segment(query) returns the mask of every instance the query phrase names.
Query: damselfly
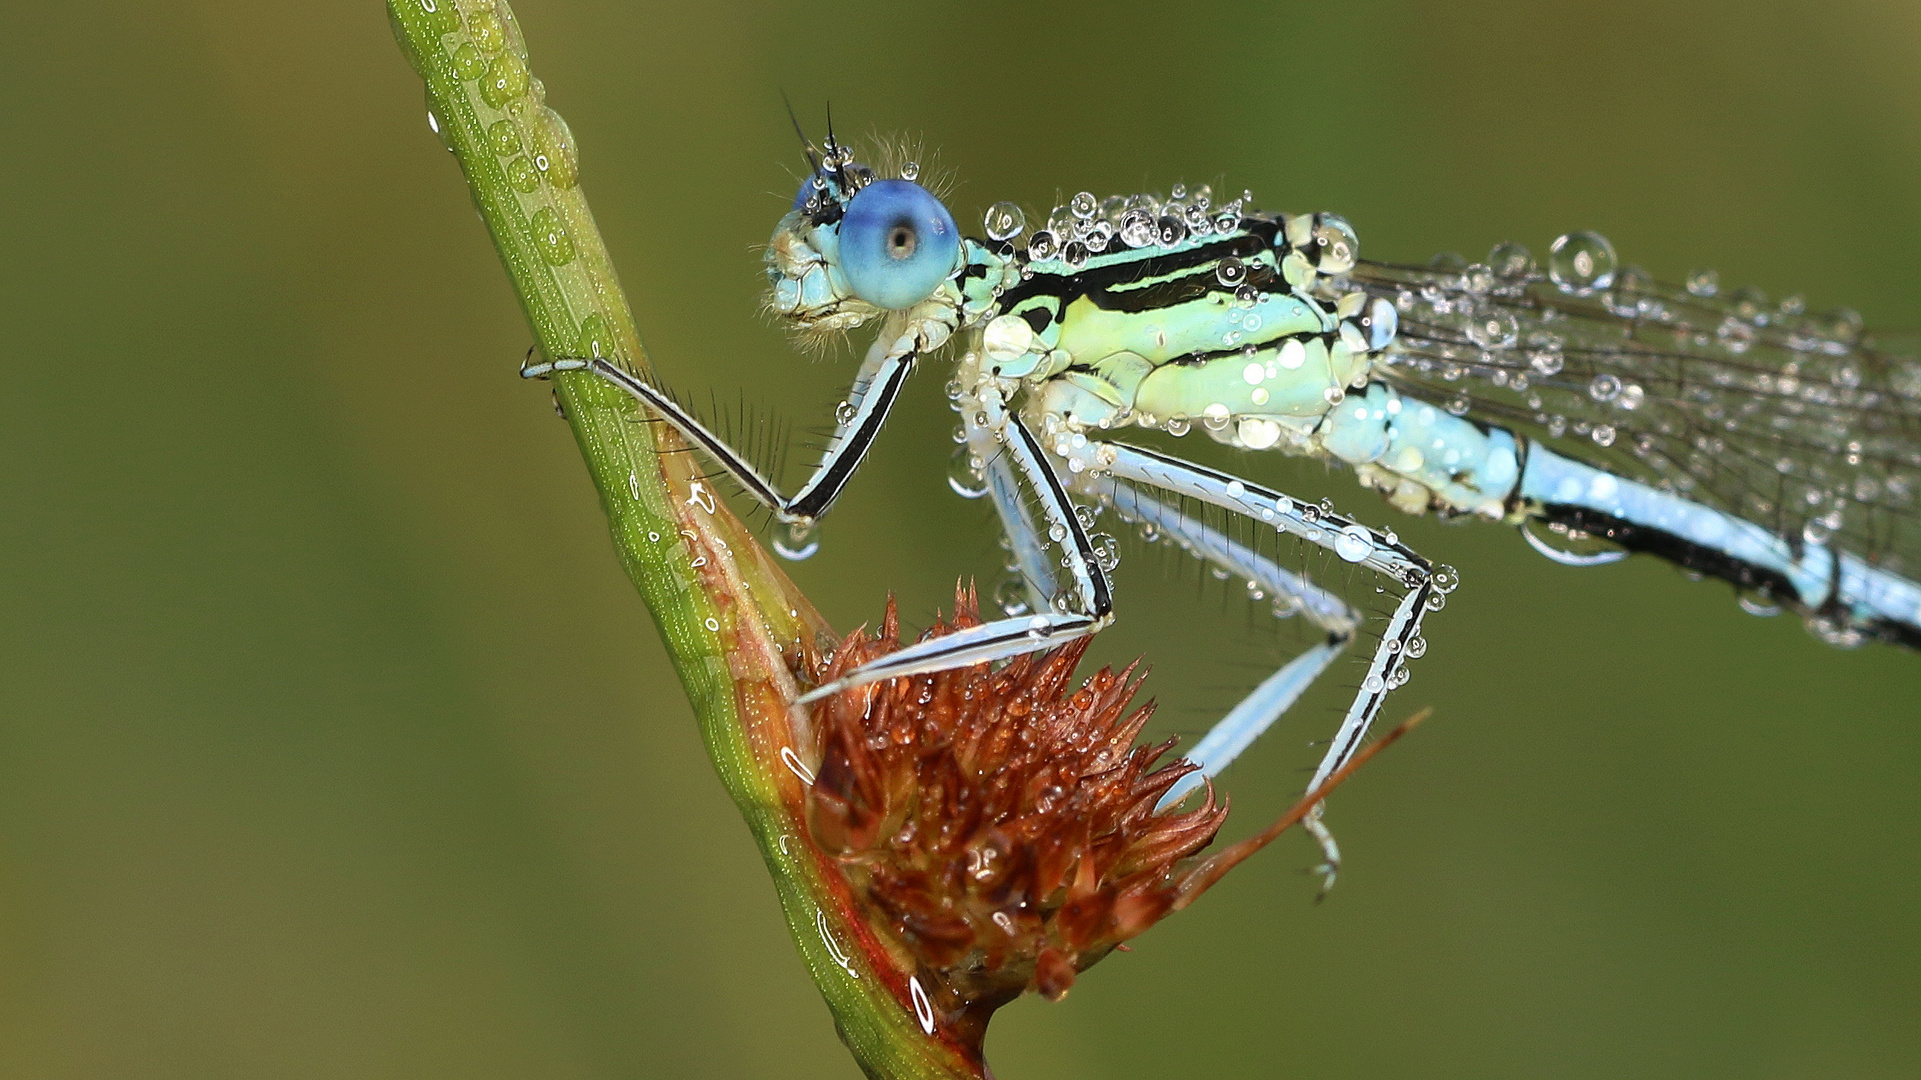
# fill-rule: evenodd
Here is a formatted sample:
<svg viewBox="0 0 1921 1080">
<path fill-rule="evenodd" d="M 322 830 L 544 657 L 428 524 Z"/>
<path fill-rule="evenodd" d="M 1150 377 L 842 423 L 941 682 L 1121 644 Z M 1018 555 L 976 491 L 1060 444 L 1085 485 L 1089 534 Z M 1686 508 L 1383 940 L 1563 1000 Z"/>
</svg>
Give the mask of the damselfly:
<svg viewBox="0 0 1921 1080">
<path fill-rule="evenodd" d="M 528 375 L 586 366 L 626 389 L 706 452 L 787 527 L 781 546 L 794 553 L 861 464 L 916 362 L 960 334 L 950 396 L 964 423 L 958 491 L 992 499 L 1028 596 L 1009 599 L 1007 617 L 895 652 L 809 694 L 811 698 L 886 678 L 1005 658 L 1097 632 L 1112 621 L 1113 540 L 1090 531 L 1095 506 L 1151 524 L 1171 541 L 1324 631 L 1325 638 L 1282 666 L 1216 724 L 1187 755 L 1213 777 L 1278 718 L 1357 636 L 1365 617 L 1339 595 L 1181 507 L 1198 501 L 1377 573 L 1397 596 L 1358 690 L 1309 784 L 1315 787 L 1350 758 L 1424 646 L 1422 622 L 1458 584 L 1451 569 L 1332 509 L 1127 440 L 1127 428 L 1199 433 L 1235 447 L 1342 461 L 1402 512 L 1477 516 L 1517 527 L 1535 549 L 1562 563 L 1593 566 L 1641 551 L 1734 584 L 1748 607 L 1797 611 L 1820 638 L 1842 646 L 1878 639 L 1921 649 L 1921 507 L 1921 365 L 1876 346 L 1852 311 L 1810 316 L 1796 300 L 1772 305 L 1751 290 L 1723 294 L 1710 273 L 1671 287 L 1618 263 L 1608 241 L 1590 232 L 1561 236 L 1541 266 L 1523 247 L 1501 244 L 1484 263 L 1407 266 L 1360 260 L 1355 231 L 1338 215 L 1261 212 L 1247 195 L 1217 202 L 1208 188 L 1129 196 L 1076 195 L 1030 232 L 1018 206 L 999 202 L 985 213 L 985 239 L 965 238 L 909 162 L 882 175 L 829 136 L 774 234 L 766 259 L 774 312 L 800 329 L 828 334 L 880 322 L 822 461 L 791 497 L 666 394 L 602 358 L 569 358 L 527 368 Z M 1310 822 L 1334 871 L 1339 852 L 1318 818 Z"/>
</svg>

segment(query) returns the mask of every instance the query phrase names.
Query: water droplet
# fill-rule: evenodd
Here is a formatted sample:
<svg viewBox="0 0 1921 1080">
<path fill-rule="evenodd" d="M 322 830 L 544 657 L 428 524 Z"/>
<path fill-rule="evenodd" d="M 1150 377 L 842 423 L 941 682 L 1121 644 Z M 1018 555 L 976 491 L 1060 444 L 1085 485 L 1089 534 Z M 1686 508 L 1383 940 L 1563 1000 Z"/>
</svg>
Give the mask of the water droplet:
<svg viewBox="0 0 1921 1080">
<path fill-rule="evenodd" d="M 511 185 L 522 193 L 533 193 L 540 185 L 540 172 L 529 158 L 523 155 L 515 158 L 505 166 L 506 178 Z"/>
<path fill-rule="evenodd" d="M 1360 562 L 1368 558 L 1375 550 L 1374 543 L 1368 529 L 1359 525 L 1349 525 L 1341 530 L 1335 539 L 1334 547 L 1337 555 L 1348 562 Z"/>
<path fill-rule="evenodd" d="M 533 165 L 544 174 L 548 182 L 561 189 L 571 189 L 577 185 L 579 176 L 578 153 L 577 143 L 564 119 L 553 109 L 542 107 L 531 133 L 534 144 Z"/>
<path fill-rule="evenodd" d="M 1007 617 L 1016 617 L 1027 614 L 1030 610 L 1029 593 L 1024 580 L 1017 575 L 1002 578 L 993 589 L 993 602 Z"/>
<path fill-rule="evenodd" d="M 1555 240 L 1550 249 L 1548 264 L 1549 277 L 1563 292 L 1583 296 L 1608 287 L 1612 283 L 1618 260 L 1609 241 L 1598 233 L 1580 231 L 1561 235 Z"/>
<path fill-rule="evenodd" d="M 1615 400 L 1622 392 L 1622 383 L 1618 377 L 1610 373 L 1604 373 L 1595 376 L 1590 382 L 1588 389 L 1590 397 L 1599 402 L 1607 402 Z"/>
<path fill-rule="evenodd" d="M 1592 441 L 1599 445 L 1604 447 L 1612 445 L 1616 438 L 1616 431 L 1613 426 L 1604 424 L 1594 426 L 1590 434 Z"/>
<path fill-rule="evenodd" d="M 512 120 L 502 119 L 492 124 L 488 129 L 488 141 L 490 149 L 498 156 L 510 157 L 520 152 L 522 144 L 518 129 Z"/>
<path fill-rule="evenodd" d="M 1061 261 L 1074 270 L 1078 270 L 1084 267 L 1089 257 L 1089 250 L 1083 242 L 1077 240 L 1068 242 L 1063 248 L 1060 257 Z"/>
<path fill-rule="evenodd" d="M 525 63 L 514 52 L 506 51 L 495 57 L 489 64 L 479 84 L 482 99 L 491 107 L 504 110 L 511 103 L 521 98 L 529 89 L 529 75 Z"/>
<path fill-rule="evenodd" d="M 957 447 L 950 459 L 947 477 L 950 488 L 963 498 L 973 499 L 983 497 L 988 490 L 986 481 L 970 446 L 964 444 Z"/>
<path fill-rule="evenodd" d="M 1386 688 L 1385 680 L 1378 674 L 1370 673 L 1364 680 L 1362 684 L 1362 690 L 1367 693 L 1380 693 Z"/>
<path fill-rule="evenodd" d="M 1068 208 L 1074 217 L 1084 220 L 1092 220 L 1099 208 L 1099 200 L 1090 192 L 1083 191 L 1073 196 L 1069 201 Z"/>
<path fill-rule="evenodd" d="M 1178 437 L 1183 436 L 1191 430 L 1190 420 L 1185 415 L 1179 415 L 1168 418 L 1163 427 L 1169 434 Z"/>
<path fill-rule="evenodd" d="M 1174 215 L 1163 215 L 1156 223 L 1156 243 L 1165 246 L 1173 246 L 1185 239 L 1188 233 L 1187 226 L 1181 217 Z"/>
<path fill-rule="evenodd" d="M 528 224 L 535 247 L 542 259 L 551 265 L 559 266 L 569 264 L 575 257 L 575 249 L 572 241 L 555 210 L 550 207 L 543 207 L 530 216 Z"/>
<path fill-rule="evenodd" d="M 1069 531 L 1065 525 L 1059 522 L 1055 522 L 1048 528 L 1048 535 L 1050 539 L 1057 543 L 1065 541 Z"/>
<path fill-rule="evenodd" d="M 1742 321 L 1756 325 L 1765 325 L 1769 318 L 1769 301 L 1764 291 L 1754 286 L 1744 286 L 1731 294 L 1729 298 L 1735 317 Z"/>
<path fill-rule="evenodd" d="M 1470 340 L 1484 349 L 1504 349 L 1514 345 L 1518 337 L 1518 322 L 1513 314 L 1503 309 L 1494 308 L 1477 312 L 1467 326 L 1467 333 Z"/>
<path fill-rule="evenodd" d="M 1102 571 L 1110 573 L 1115 570 L 1119 563 L 1118 541 L 1111 535 L 1103 533 L 1094 533 L 1089 538 L 1096 561 Z"/>
<path fill-rule="evenodd" d="M 814 527 L 812 523 L 790 522 L 778 531 L 772 543 L 773 550 L 783 558 L 792 561 L 802 561 L 809 558 L 819 550 L 818 538 L 814 535 Z"/>
<path fill-rule="evenodd" d="M 837 422 L 841 425 L 851 424 L 858 414 L 858 407 L 851 401 L 843 400 L 836 405 L 835 412 Z"/>
<path fill-rule="evenodd" d="M 1119 234 L 1121 240 L 1130 247 L 1137 248 L 1151 246 L 1157 242 L 1157 230 L 1154 218 L 1144 210 L 1130 209 L 1122 215 Z"/>
<path fill-rule="evenodd" d="M 1406 644 L 1405 655 L 1413 660 L 1424 656 L 1428 645 L 1423 637 L 1415 637 Z"/>
<path fill-rule="evenodd" d="M 900 178 L 909 181 L 917 181 L 920 171 L 919 162 L 911 161 L 903 162 L 900 168 Z"/>
<path fill-rule="evenodd" d="M 1010 201 L 1001 201 L 994 204 L 985 212 L 983 220 L 986 233 L 992 241 L 1008 241 L 1021 234 L 1026 228 L 1025 214 L 1018 205 Z"/>
<path fill-rule="evenodd" d="M 1351 270 L 1358 257 L 1358 238 L 1351 225 L 1341 216 L 1330 214 L 1318 215 L 1313 239 L 1318 251 L 1317 269 L 1323 274 L 1340 274 Z"/>
<path fill-rule="evenodd" d="M 1538 348 L 1529 351 L 1528 355 L 1530 366 L 1542 376 L 1551 376 L 1560 372 L 1564 366 L 1564 357 L 1558 348 Z"/>
<path fill-rule="evenodd" d="M 1702 298 L 1712 298 L 1719 293 L 1719 276 L 1717 270 L 1710 268 L 1698 268 L 1689 272 L 1685 280 L 1685 289 L 1691 295 Z"/>
<path fill-rule="evenodd" d="M 1524 246 L 1510 241 L 1495 245 L 1490 251 L 1488 263 L 1494 274 L 1505 279 L 1516 279 L 1525 278 L 1534 271 L 1535 265 L 1531 252 Z"/>
<path fill-rule="evenodd" d="M 1051 230 L 1039 230 L 1029 238 L 1027 249 L 1028 258 L 1032 261 L 1046 261 L 1052 259 L 1059 249 L 1058 239 Z"/>
<path fill-rule="evenodd" d="M 1248 273 L 1247 265 L 1239 258 L 1229 256 L 1220 260 L 1217 266 L 1217 278 L 1221 285 L 1231 288 L 1238 287 L 1246 280 Z"/>
<path fill-rule="evenodd" d="M 1743 612 L 1760 617 L 1772 617 L 1780 614 L 1783 609 L 1764 594 L 1741 593 L 1736 599 Z"/>
</svg>

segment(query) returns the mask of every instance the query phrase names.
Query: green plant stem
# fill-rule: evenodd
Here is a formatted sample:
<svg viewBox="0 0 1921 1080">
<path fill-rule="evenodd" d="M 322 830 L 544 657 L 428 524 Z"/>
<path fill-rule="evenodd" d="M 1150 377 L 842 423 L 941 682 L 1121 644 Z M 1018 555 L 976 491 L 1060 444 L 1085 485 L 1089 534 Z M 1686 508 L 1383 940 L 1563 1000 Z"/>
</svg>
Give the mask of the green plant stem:
<svg viewBox="0 0 1921 1080">
<path fill-rule="evenodd" d="M 849 1048 L 871 1078 L 983 1077 L 979 1058 L 940 1034 L 922 1032 L 905 979 L 861 919 L 842 875 L 812 844 L 800 815 L 802 780 L 783 761 L 813 745 L 791 705 L 796 692 L 788 661 L 827 627 L 750 534 L 702 480 L 684 445 L 662 424 L 642 423 L 630 397 L 588 373 L 557 374 L 555 390 L 600 495 L 621 562 L 651 611 L 696 714 L 712 762 L 746 820 L 770 869 L 791 933 Z M 541 352 L 548 358 L 601 356 L 644 373 L 648 366 L 632 317 L 580 188 L 573 139 L 529 71 L 525 48 L 512 12 L 499 0 L 389 0 L 389 12 L 398 42 L 425 83 L 431 121 L 458 162 L 520 300 Z"/>
</svg>

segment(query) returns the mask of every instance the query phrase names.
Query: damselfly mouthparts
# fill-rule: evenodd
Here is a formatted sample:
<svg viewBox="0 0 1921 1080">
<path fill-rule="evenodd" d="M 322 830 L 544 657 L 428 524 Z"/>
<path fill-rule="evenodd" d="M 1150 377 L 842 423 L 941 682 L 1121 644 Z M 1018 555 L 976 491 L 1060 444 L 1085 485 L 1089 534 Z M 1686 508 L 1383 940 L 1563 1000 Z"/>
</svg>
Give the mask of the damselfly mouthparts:
<svg viewBox="0 0 1921 1080">
<path fill-rule="evenodd" d="M 661 391 L 603 359 L 559 359 L 526 372 L 592 367 L 681 431 L 786 523 L 789 548 L 802 544 L 864 459 L 915 363 L 961 334 L 950 395 L 964 422 L 959 491 L 991 497 L 1028 591 L 1007 617 L 891 653 L 808 695 L 815 698 L 858 684 L 1018 655 L 1096 632 L 1113 620 L 1111 541 L 1090 532 L 1084 501 L 1154 525 L 1189 552 L 1308 619 L 1326 636 L 1263 681 L 1188 753 L 1201 767 L 1170 800 L 1217 773 L 1282 714 L 1356 636 L 1364 617 L 1340 596 L 1178 507 L 1191 499 L 1318 547 L 1379 575 L 1397 595 L 1363 680 L 1309 785 L 1315 788 L 1351 757 L 1424 644 L 1421 623 L 1457 585 L 1454 574 L 1399 541 L 1328 508 L 1123 439 L 1126 428 L 1194 431 L 1236 447 L 1341 461 L 1403 512 L 1472 515 L 1518 527 L 1537 550 L 1563 563 L 1591 566 L 1641 551 L 1735 584 L 1747 606 L 1796 610 L 1820 638 L 1844 646 L 1875 639 L 1921 648 L 1921 531 L 1914 489 L 1921 481 L 1921 364 L 1877 347 L 1852 311 L 1819 316 L 1695 275 L 1678 288 L 1617 265 L 1611 245 L 1591 232 L 1561 236 L 1541 267 L 1524 248 L 1501 244 L 1485 263 L 1415 267 L 1360 260 L 1355 231 L 1338 215 L 1265 213 L 1247 195 L 1217 204 L 1207 188 L 1161 196 L 1075 196 L 1032 232 L 1011 202 L 989 208 L 984 239 L 965 238 L 910 165 L 885 178 L 829 137 L 776 230 L 766 258 L 774 311 L 797 327 L 832 332 L 880 323 L 822 462 L 792 497 Z M 1339 853 L 1317 814 L 1307 823 L 1323 844 L 1330 881 Z"/>
</svg>

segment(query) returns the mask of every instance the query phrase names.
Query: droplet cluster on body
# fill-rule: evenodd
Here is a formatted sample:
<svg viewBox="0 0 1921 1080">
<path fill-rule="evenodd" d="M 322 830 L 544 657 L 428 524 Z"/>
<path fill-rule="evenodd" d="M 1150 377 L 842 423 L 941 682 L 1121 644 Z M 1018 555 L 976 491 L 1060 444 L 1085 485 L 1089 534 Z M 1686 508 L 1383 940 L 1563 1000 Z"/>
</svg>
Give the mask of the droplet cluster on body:
<svg viewBox="0 0 1921 1080">
<path fill-rule="evenodd" d="M 1695 270 L 1678 286 L 1659 283 L 1641 268 L 1620 265 L 1611 243 L 1596 233 L 1570 233 L 1553 242 L 1544 269 L 1519 245 L 1500 244 L 1482 264 L 1442 256 L 1426 268 L 1395 268 L 1389 273 L 1404 339 L 1382 358 L 1390 373 L 1443 401 L 1449 412 L 1504 415 L 1553 439 L 1566 439 L 1620 455 L 1623 469 L 1661 490 L 1718 506 L 1794 540 L 1820 544 L 1847 530 L 1875 565 L 1897 571 L 1916 542 L 1910 522 L 1921 455 L 1915 448 L 1921 413 L 1921 363 L 1884 352 L 1864 336 L 1861 316 L 1846 308 L 1812 315 L 1799 295 L 1775 301 L 1753 287 L 1724 290 L 1714 270 Z"/>
<path fill-rule="evenodd" d="M 1037 384 L 1041 412 L 1071 430 L 1140 426 L 1183 434 L 1198 425 L 1220 441 L 1263 450 L 1285 443 L 1303 453 L 1315 418 L 1368 381 L 1369 355 L 1392 340 L 1395 312 L 1343 282 L 1359 251 L 1352 227 L 1335 215 L 1269 215 L 1252 209 L 1250 194 L 1215 206 L 1210 189 L 1177 187 L 1169 197 L 1141 194 L 1100 198 L 1083 191 L 1055 210 L 1022 244 L 1026 216 L 1012 203 L 998 203 L 984 215 L 988 236 L 1025 282 L 1108 275 L 1112 285 L 1050 309 L 1048 297 L 1026 298 L 1020 285 L 1010 285 L 979 334 L 987 374 Z M 1189 298 L 1141 313 L 1130 298 L 1154 289 L 1183 291 Z M 1177 281 L 1155 281 L 1157 258 L 1201 255 Z"/>
</svg>

